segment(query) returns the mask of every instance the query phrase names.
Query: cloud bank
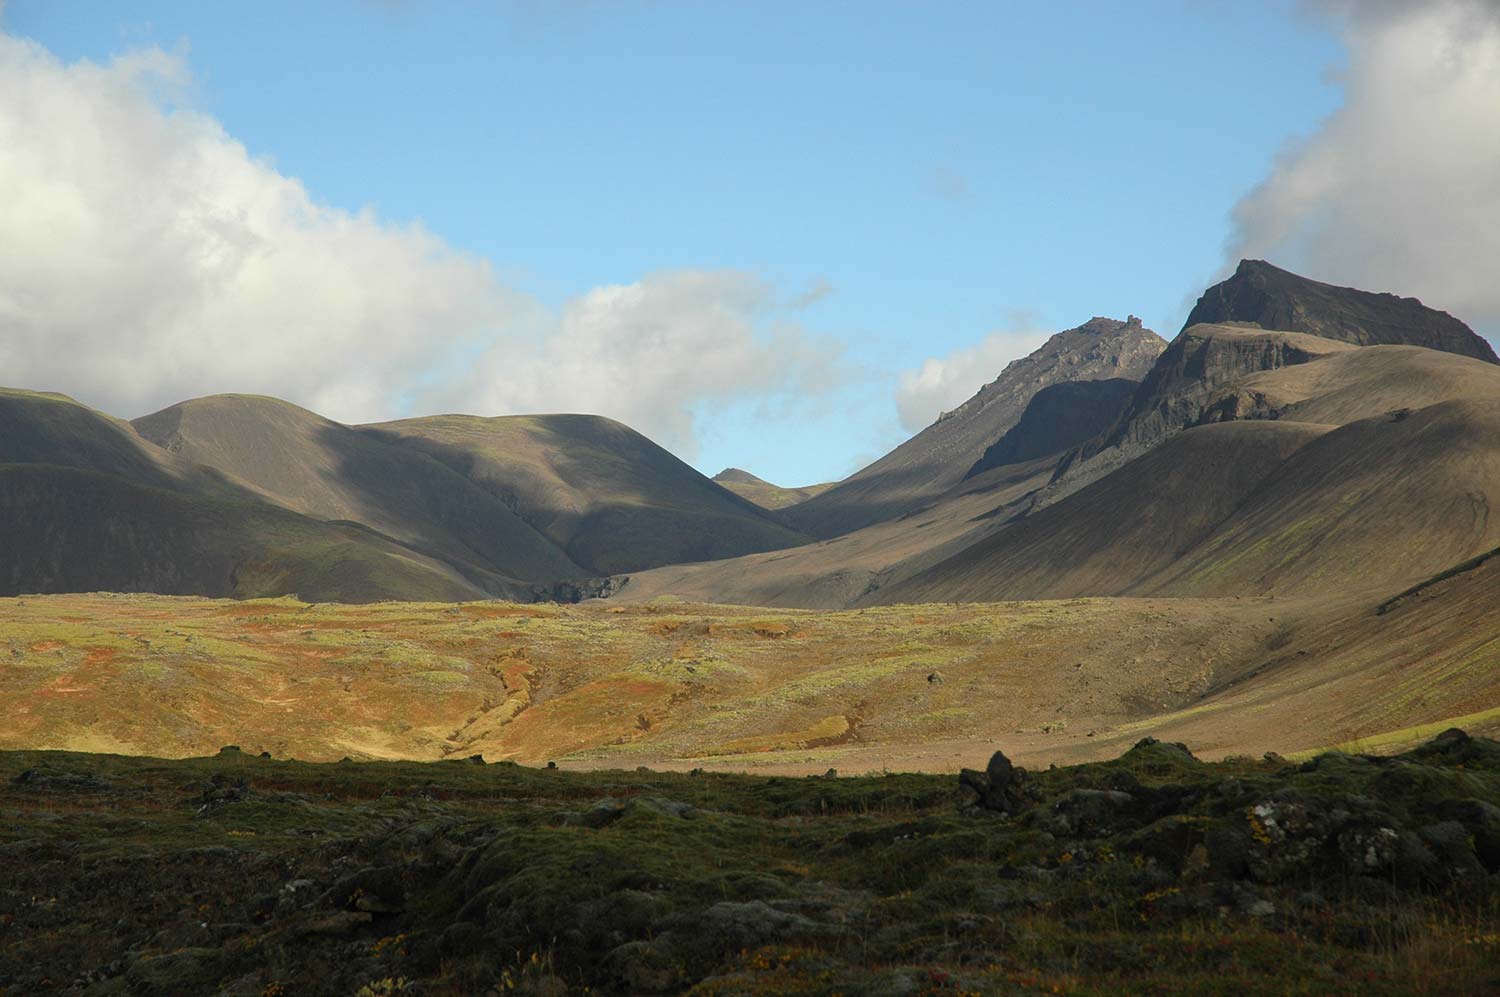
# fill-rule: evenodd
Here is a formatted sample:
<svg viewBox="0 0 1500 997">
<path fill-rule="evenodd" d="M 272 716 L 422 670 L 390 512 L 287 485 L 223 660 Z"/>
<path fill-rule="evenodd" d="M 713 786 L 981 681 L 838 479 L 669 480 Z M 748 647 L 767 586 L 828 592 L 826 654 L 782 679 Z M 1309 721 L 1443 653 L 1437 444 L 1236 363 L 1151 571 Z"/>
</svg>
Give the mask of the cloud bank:
<svg viewBox="0 0 1500 997">
<path fill-rule="evenodd" d="M 1269 176 L 1236 205 L 1229 257 L 1262 257 L 1323 280 L 1414 295 L 1494 334 L 1500 327 L 1500 283 L 1492 275 L 1500 254 L 1500 5 L 1490 0 L 1434 0 L 1423 3 L 1342 0 L 1315 5 L 1341 25 L 1348 53 L 1343 105 L 1313 133 L 1285 148 Z"/>
<path fill-rule="evenodd" d="M 554 312 L 500 282 L 485 260 L 453 249 L 419 224 L 392 224 L 370 211 L 348 212 L 320 204 L 301 184 L 248 153 L 212 116 L 193 109 L 186 95 L 192 77 L 184 59 L 153 47 L 102 63 L 64 63 L 35 43 L 0 35 L 0 384 L 63 391 L 116 414 L 134 416 L 188 397 L 224 391 L 275 394 L 349 423 L 445 408 L 489 414 L 540 411 L 587 411 L 619 418 L 690 458 L 696 450 L 692 411 L 746 395 L 818 389 L 837 365 L 838 347 L 783 319 L 782 297 L 739 272 L 662 272 L 631 284 L 594 288 Z"/>
</svg>

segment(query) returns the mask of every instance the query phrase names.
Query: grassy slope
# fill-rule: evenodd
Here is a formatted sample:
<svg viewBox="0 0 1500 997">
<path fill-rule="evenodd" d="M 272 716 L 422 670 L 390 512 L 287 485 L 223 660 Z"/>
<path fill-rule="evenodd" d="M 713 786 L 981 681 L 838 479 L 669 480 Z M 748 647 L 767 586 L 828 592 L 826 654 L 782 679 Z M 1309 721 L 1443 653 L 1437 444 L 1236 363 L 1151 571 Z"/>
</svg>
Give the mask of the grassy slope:
<svg viewBox="0 0 1500 997">
<path fill-rule="evenodd" d="M 1392 763 L 1330 754 L 1298 768 L 1271 761 L 1200 764 L 1167 744 L 1143 744 L 1110 763 L 1030 773 L 1018 816 L 974 810 L 951 775 L 789 779 L 615 771 L 581 774 L 455 763 L 315 765 L 226 753 L 179 762 L 31 752 L 0 754 L 0 857 L 0 972 L 9 993 L 49 993 L 73 983 L 87 993 L 359 994 L 691 994 L 700 997 L 759 994 L 1079 995 L 1479 994 L 1500 987 L 1499 830 L 1484 818 L 1500 801 L 1500 744 L 1446 739 Z"/>
<path fill-rule="evenodd" d="M 366 428 L 373 432 L 437 459 L 488 490 L 565 550 L 573 560 L 600 574 L 629 572 L 664 564 L 709 560 L 792 546 L 807 540 L 751 502 L 729 492 L 638 433 L 614 421 L 595 416 L 559 415 L 489 418 L 453 415 L 406 420 Z"/>
</svg>

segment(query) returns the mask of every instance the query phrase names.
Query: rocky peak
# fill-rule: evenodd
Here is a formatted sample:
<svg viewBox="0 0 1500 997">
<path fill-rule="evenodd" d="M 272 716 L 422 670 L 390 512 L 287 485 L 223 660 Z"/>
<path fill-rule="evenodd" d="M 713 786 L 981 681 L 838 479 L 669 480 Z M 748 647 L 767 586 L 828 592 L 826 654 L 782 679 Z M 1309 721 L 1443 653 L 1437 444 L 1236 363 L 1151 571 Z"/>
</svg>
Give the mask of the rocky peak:
<svg viewBox="0 0 1500 997">
<path fill-rule="evenodd" d="M 1189 315 L 1183 329 L 1202 323 L 1250 322 L 1269 330 L 1300 332 L 1357 345 L 1413 345 L 1469 356 L 1492 363 L 1500 363 L 1492 347 L 1461 321 L 1445 312 L 1427 307 L 1415 298 L 1366 291 L 1323 283 L 1285 271 L 1266 261 L 1243 259 L 1232 276 L 1206 290 Z"/>
</svg>

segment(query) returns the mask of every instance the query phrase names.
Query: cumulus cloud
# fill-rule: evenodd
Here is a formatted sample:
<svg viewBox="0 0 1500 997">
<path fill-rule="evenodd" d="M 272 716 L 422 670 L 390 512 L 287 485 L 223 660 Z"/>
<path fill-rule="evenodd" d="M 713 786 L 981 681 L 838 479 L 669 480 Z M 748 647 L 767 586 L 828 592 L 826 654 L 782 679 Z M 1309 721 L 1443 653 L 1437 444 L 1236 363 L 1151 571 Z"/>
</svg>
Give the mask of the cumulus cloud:
<svg viewBox="0 0 1500 997">
<path fill-rule="evenodd" d="M 812 338 L 795 323 L 774 321 L 773 288 L 742 272 L 690 272 L 654 273 L 633 284 L 599 287 L 568 303 L 558 321 L 533 342 L 500 344 L 476 363 L 470 377 L 454 386 L 459 397 L 471 399 L 482 411 L 578 411 L 610 415 L 635 427 L 650 426 L 657 440 L 689 458 L 696 456 L 695 410 L 705 403 L 721 403 L 786 394 L 815 394 L 834 387 L 840 378 L 838 347 Z"/>
<path fill-rule="evenodd" d="M 944 357 L 929 357 L 918 367 L 901 372 L 898 377 L 896 401 L 901 426 L 911 432 L 916 432 L 931 424 L 942 413 L 954 409 L 974 395 L 981 387 L 997 377 L 1009 362 L 1028 354 L 1043 344 L 1053 332 L 1037 328 L 1028 315 L 1015 315 L 1008 328 L 990 333 L 979 343 L 952 351 Z"/>
<path fill-rule="evenodd" d="M 300 183 L 254 156 L 186 98 L 192 77 L 183 58 L 152 48 L 97 63 L 64 63 L 39 46 L 0 34 L 0 383 L 59 390 L 117 414 L 137 415 L 188 397 L 223 391 L 272 393 L 350 423 L 403 415 L 403 405 L 437 405 L 489 414 L 543 410 L 587 410 L 620 418 L 670 446 L 692 451 L 692 409 L 716 399 L 815 385 L 838 351 L 792 324 L 778 324 L 771 292 L 738 272 L 657 274 L 630 285 L 595 288 L 553 312 L 501 283 L 483 258 L 456 251 L 418 224 L 391 224 L 370 211 L 348 212 L 318 203 Z"/>
<path fill-rule="evenodd" d="M 1264 257 L 1325 280 L 1412 295 L 1489 330 L 1500 329 L 1500 285 L 1492 275 L 1500 253 L 1500 63 L 1500 7 L 1491 0 L 1434 0 L 1422 3 L 1327 0 L 1314 7 L 1337 20 L 1347 43 L 1348 65 L 1341 75 L 1344 102 L 1313 134 L 1294 141 L 1280 155 L 1271 174 L 1236 205 L 1229 257 Z"/>
</svg>

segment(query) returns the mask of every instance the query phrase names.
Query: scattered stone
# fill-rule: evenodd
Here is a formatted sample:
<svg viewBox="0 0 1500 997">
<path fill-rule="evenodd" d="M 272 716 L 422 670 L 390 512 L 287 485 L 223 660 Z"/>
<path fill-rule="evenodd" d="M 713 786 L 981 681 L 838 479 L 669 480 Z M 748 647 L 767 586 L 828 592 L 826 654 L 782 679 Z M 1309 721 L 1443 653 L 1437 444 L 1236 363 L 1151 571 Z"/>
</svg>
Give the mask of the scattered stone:
<svg viewBox="0 0 1500 997">
<path fill-rule="evenodd" d="M 944 677 L 942 673 L 938 671 L 934 671 L 927 676 L 927 682 L 930 684 L 942 684 L 944 680 Z"/>
<path fill-rule="evenodd" d="M 838 771 L 834 768 L 829 768 L 824 774 L 824 779 L 836 779 L 838 776 Z"/>
</svg>

